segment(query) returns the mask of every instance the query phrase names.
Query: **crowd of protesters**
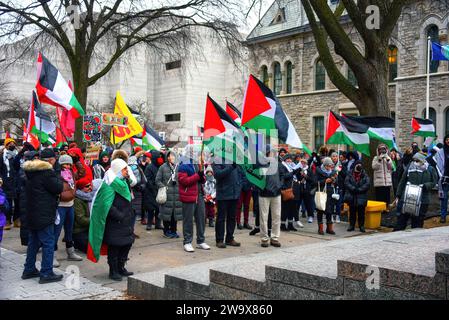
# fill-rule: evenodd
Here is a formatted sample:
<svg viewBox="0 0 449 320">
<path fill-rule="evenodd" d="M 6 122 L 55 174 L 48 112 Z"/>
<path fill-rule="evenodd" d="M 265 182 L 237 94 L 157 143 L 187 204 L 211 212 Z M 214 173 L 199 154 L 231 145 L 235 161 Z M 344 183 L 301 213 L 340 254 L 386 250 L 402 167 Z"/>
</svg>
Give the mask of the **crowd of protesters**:
<svg viewBox="0 0 449 320">
<path fill-rule="evenodd" d="M 19 227 L 21 243 L 28 247 L 23 279 L 38 277 L 40 283 L 60 281 L 63 277 L 54 273 L 52 268 L 60 266 L 57 257 L 59 237 L 64 230 L 63 241 L 66 247 L 67 261 L 83 261 L 80 252 L 87 253 L 92 202 L 109 169 L 125 182 L 131 194 L 131 201 L 117 193 L 107 218 L 103 240 L 108 246 L 108 261 L 111 279 L 118 280 L 131 274 L 125 267 L 131 247 L 137 236 L 134 231 L 135 223 L 141 223 L 148 230 L 159 230 L 164 237 L 170 239 L 183 238 L 183 247 L 186 252 L 194 252 L 194 231 L 197 249 L 211 250 L 205 239 L 206 227 L 215 228 L 215 246 L 221 249 L 240 246 L 234 235 L 235 229 L 248 229 L 253 236 L 260 233 L 262 247 L 280 247 L 281 232 L 297 231 L 304 226 L 302 222 L 312 224 L 316 218 L 318 234 L 335 235 L 334 223 L 340 223 L 343 208 L 346 203 L 349 210 L 349 232 L 355 231 L 356 221 L 361 232 L 365 232 L 364 222 L 369 190 L 374 187 L 376 200 L 387 203 L 387 209 L 395 205 L 399 213 L 395 230 L 404 230 L 410 217 L 412 228 L 422 228 L 430 201 L 431 190 L 438 184 L 441 207 L 441 223 L 446 223 L 449 179 L 449 135 L 443 143 L 428 150 L 420 150 L 416 142 L 402 154 L 380 143 L 369 170 L 363 166 L 359 153 L 334 150 L 323 147 L 311 155 L 299 152 L 290 153 L 286 148 L 278 149 L 268 145 L 265 151 L 267 163 L 276 170 L 266 175 L 266 186 L 262 190 L 250 182 L 241 166 L 234 164 L 224 164 L 211 157 L 206 158 L 200 149 L 188 144 L 181 156 L 172 150 L 148 151 L 136 147 L 131 154 L 123 150 L 104 149 L 93 163 L 84 158 L 85 152 L 74 143 L 57 148 L 49 147 L 37 150 L 27 142 L 20 149 L 12 138 L 6 139 L 0 155 L 0 242 L 4 231 Z M 404 201 L 406 185 L 422 185 L 423 193 L 418 215 L 400 214 Z M 40 271 L 35 266 L 38 250 L 42 250 L 42 262 Z M 251 227 L 249 216 L 251 203 L 256 224 Z M 316 193 L 325 198 L 322 205 L 317 206 Z M 178 232 L 178 223 L 182 223 L 182 236 Z M 373 171 L 373 179 L 367 174 Z M 390 199 L 393 191 L 395 200 Z"/>
</svg>

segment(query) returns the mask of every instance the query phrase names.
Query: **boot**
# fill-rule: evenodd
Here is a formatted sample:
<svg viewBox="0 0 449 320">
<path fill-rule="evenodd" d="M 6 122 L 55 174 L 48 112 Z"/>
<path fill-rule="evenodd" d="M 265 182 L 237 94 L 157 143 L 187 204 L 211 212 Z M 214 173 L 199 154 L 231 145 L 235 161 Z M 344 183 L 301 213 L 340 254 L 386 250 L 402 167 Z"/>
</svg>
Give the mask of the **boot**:
<svg viewBox="0 0 449 320">
<path fill-rule="evenodd" d="M 260 228 L 259 227 L 255 227 L 249 234 L 251 236 L 253 236 L 260 232 Z"/>
<path fill-rule="evenodd" d="M 324 235 L 324 228 L 322 223 L 320 224 L 318 224 L 319 229 L 318 230 L 318 234 L 320 235 Z"/>
<path fill-rule="evenodd" d="M 141 225 L 147 225 L 148 223 L 146 218 L 142 218 L 141 221 Z"/>
<path fill-rule="evenodd" d="M 350 226 L 347 230 L 348 232 L 352 232 L 355 231 L 355 226 L 351 225 Z"/>
<path fill-rule="evenodd" d="M 118 258 L 113 258 L 108 260 L 109 268 L 110 266 L 109 273 L 109 278 L 116 281 L 122 281 L 122 277 L 119 272 L 118 262 Z"/>
<path fill-rule="evenodd" d="M 119 260 L 119 270 L 118 270 L 120 275 L 125 277 L 133 275 L 135 273 L 127 271 L 127 269 L 125 267 L 127 260 L 126 258 Z"/>
<path fill-rule="evenodd" d="M 333 235 L 335 235 L 335 233 L 333 229 L 333 223 L 328 223 L 327 226 L 326 233 Z"/>
<path fill-rule="evenodd" d="M 14 227 L 16 228 L 20 228 L 21 226 L 21 224 L 20 219 L 16 219 L 15 221 L 14 219 Z"/>
<path fill-rule="evenodd" d="M 12 226 L 11 222 L 9 221 L 7 221 L 5 227 L 4 225 L 4 230 L 11 230 Z"/>
<path fill-rule="evenodd" d="M 213 228 L 215 226 L 214 221 L 214 219 L 210 218 L 209 221 L 209 227 Z"/>
<path fill-rule="evenodd" d="M 291 231 L 298 231 L 293 225 L 293 224 L 294 223 L 289 221 L 288 226 L 288 230 Z"/>
<path fill-rule="evenodd" d="M 281 221 L 281 225 L 280 230 L 286 232 L 290 231 L 287 227 L 285 221 Z"/>
<path fill-rule="evenodd" d="M 72 261 L 82 261 L 83 259 L 83 258 L 76 254 L 75 251 L 74 247 L 70 247 L 72 248 L 66 248 L 68 258 L 67 259 L 67 260 Z"/>
</svg>

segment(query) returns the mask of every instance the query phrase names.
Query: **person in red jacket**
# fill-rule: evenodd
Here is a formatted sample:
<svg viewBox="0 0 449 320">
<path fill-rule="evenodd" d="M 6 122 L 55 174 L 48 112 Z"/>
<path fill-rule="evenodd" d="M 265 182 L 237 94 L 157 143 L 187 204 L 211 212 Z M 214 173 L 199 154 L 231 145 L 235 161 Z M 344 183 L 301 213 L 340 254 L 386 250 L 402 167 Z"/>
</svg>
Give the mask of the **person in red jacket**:
<svg viewBox="0 0 449 320">
<path fill-rule="evenodd" d="M 197 237 L 197 248 L 205 250 L 209 250 L 210 246 L 205 243 L 205 238 L 204 234 L 205 230 L 205 209 L 203 184 L 205 184 L 205 177 L 203 169 L 197 164 L 198 160 L 192 147 L 188 146 L 184 157 L 179 167 L 178 174 L 179 194 L 179 198 L 182 203 L 183 218 L 184 250 L 187 252 L 194 252 L 194 249 L 192 245 L 193 235 L 193 219 L 195 218 Z"/>
<path fill-rule="evenodd" d="M 73 165 L 72 169 L 77 186 L 90 184 L 93 180 L 93 174 L 91 169 L 85 162 L 84 156 L 79 148 L 72 148 L 68 150 L 68 154 L 72 157 L 73 161 Z"/>
</svg>

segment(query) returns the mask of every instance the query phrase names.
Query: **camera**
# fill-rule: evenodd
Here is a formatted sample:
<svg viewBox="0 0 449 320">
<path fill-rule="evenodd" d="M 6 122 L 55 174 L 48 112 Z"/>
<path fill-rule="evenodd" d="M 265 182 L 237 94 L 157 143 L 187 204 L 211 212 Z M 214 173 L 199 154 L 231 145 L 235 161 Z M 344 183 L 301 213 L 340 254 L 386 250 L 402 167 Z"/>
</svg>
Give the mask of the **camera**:
<svg viewBox="0 0 449 320">
<path fill-rule="evenodd" d="M 341 200 L 340 199 L 340 195 L 338 194 L 332 194 L 332 199 L 336 200 L 337 201 Z"/>
</svg>

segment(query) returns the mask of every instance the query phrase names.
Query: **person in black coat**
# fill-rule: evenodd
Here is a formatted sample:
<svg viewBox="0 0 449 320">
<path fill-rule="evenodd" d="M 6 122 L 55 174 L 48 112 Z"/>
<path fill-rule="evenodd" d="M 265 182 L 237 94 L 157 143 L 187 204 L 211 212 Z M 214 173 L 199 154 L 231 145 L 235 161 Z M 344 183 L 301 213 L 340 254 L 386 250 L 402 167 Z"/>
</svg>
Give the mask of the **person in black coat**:
<svg viewBox="0 0 449 320">
<path fill-rule="evenodd" d="M 63 276 L 54 274 L 53 269 L 53 262 L 55 242 L 55 235 L 54 230 L 59 196 L 63 190 L 63 182 L 56 174 L 51 163 L 57 160 L 51 157 L 48 162 L 39 160 L 28 161 L 24 163 L 24 168 L 27 178 L 26 189 L 27 226 L 29 230 L 29 236 L 26 261 L 22 279 L 27 279 L 36 277 L 40 277 L 39 283 L 48 283 L 62 280 Z M 37 252 L 42 245 L 42 258 L 41 269 L 39 272 L 35 266 Z"/>
<path fill-rule="evenodd" d="M 109 277 L 113 280 L 117 281 L 121 281 L 123 276 L 129 276 L 134 274 L 125 270 L 125 265 L 128 259 L 129 252 L 135 239 L 134 232 L 134 211 L 132 207 L 132 203 L 118 193 L 115 193 L 113 203 L 107 215 L 103 239 L 103 243 L 108 244 L 108 263 L 110 267 Z M 116 159 L 111 162 L 111 170 L 116 174 L 119 179 L 129 179 L 128 164 L 121 159 Z"/>
<path fill-rule="evenodd" d="M 9 210 L 6 211 L 6 224 L 4 228 L 6 230 L 11 229 L 12 221 L 13 221 L 15 227 L 20 227 L 20 219 L 19 221 L 20 214 L 18 186 L 18 172 L 19 168 L 15 159 L 18 153 L 15 140 L 11 138 L 6 138 L 4 144 L 5 148 L 0 154 L 0 176 L 3 180 L 3 189 L 6 195 L 9 204 Z"/>
<path fill-rule="evenodd" d="M 293 189 L 294 184 L 294 180 L 298 180 L 295 175 L 301 171 L 299 170 L 295 170 L 295 165 L 291 156 L 292 155 L 286 155 L 282 158 L 279 158 L 279 172 L 280 180 L 282 185 L 281 190 Z M 293 221 L 299 221 L 299 211 L 296 205 L 295 199 L 286 200 L 281 198 L 281 224 L 280 231 L 298 231 L 293 225 Z"/>
<path fill-rule="evenodd" d="M 305 158 L 300 159 L 301 168 L 296 174 L 297 179 L 293 185 L 293 189 L 295 197 L 297 211 L 298 213 L 303 202 L 307 213 L 309 223 L 313 223 L 314 216 L 314 212 L 313 205 L 315 192 L 317 184 L 315 176 L 313 172 L 309 167 L 308 162 Z"/>
<path fill-rule="evenodd" d="M 363 168 L 361 161 L 357 161 L 354 166 L 354 168 L 347 176 L 345 180 L 345 196 L 344 201 L 349 205 L 350 211 L 350 226 L 347 232 L 351 232 L 355 230 L 356 219 L 356 215 L 358 215 L 358 221 L 359 227 L 361 232 L 365 232 L 364 221 L 365 223 L 365 210 L 367 205 L 368 199 L 368 193 L 370 186 L 370 179 Z"/>
<path fill-rule="evenodd" d="M 338 173 L 335 169 L 333 161 L 329 158 L 324 158 L 321 167 L 316 169 L 316 174 L 319 186 L 322 192 L 326 192 L 327 196 L 325 211 L 319 210 L 317 207 L 318 228 L 318 234 L 324 235 L 323 220 L 323 215 L 327 216 L 326 217 L 326 222 L 327 226 L 326 233 L 333 235 L 335 235 L 335 231 L 333 229 L 333 224 L 332 215 L 335 209 L 335 206 L 338 200 L 336 197 L 339 197 L 338 192 L 338 187 L 337 183 L 338 177 Z"/>
<path fill-rule="evenodd" d="M 157 160 L 161 154 L 159 151 L 153 150 L 151 152 L 151 157 L 146 167 L 144 172 L 146 179 L 146 185 L 143 193 L 144 201 L 144 207 L 148 214 L 148 218 L 147 223 L 146 230 L 152 230 L 153 220 L 155 217 L 155 229 L 164 229 L 161 225 L 161 221 L 159 218 L 159 206 L 156 201 L 156 197 L 158 192 L 158 189 L 156 185 L 156 178 L 159 167 Z"/>
</svg>

